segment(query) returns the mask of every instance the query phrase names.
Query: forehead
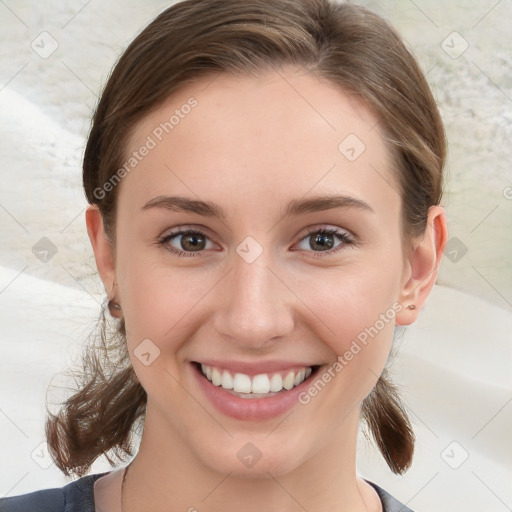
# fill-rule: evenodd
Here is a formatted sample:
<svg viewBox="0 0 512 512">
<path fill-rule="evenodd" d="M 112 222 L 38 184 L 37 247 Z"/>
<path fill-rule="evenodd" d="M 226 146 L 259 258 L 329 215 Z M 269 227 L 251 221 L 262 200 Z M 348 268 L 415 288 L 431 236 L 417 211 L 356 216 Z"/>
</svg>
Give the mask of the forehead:
<svg viewBox="0 0 512 512">
<path fill-rule="evenodd" d="M 310 193 L 351 193 L 379 203 L 399 203 L 396 180 L 391 171 L 391 155 L 381 136 L 376 118 L 363 103 L 334 84 L 302 70 L 283 69 L 269 72 L 257 77 L 237 77 L 226 74 L 204 77 L 183 87 L 136 125 L 129 142 L 127 157 L 145 146 L 150 147 L 122 181 L 123 196 L 129 195 L 131 204 L 142 204 L 155 195 L 181 193 L 205 198 L 229 197 L 233 207 L 255 205 L 264 198 L 278 207 L 286 200 Z"/>
</svg>

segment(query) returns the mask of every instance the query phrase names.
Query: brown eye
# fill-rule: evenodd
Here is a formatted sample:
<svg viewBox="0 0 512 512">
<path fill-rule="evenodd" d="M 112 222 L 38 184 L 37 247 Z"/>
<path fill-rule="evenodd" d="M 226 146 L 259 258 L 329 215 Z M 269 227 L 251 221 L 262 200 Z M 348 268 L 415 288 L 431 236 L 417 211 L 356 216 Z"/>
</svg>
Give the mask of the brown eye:
<svg viewBox="0 0 512 512">
<path fill-rule="evenodd" d="M 300 241 L 308 246 L 302 248 L 302 250 L 310 251 L 311 249 L 314 253 L 313 256 L 318 257 L 327 254 L 331 254 L 339 251 L 346 245 L 353 244 L 353 239 L 347 232 L 332 228 L 324 228 L 312 230 Z M 335 246 L 337 238 L 340 242 Z"/>
<path fill-rule="evenodd" d="M 205 234 L 199 231 L 188 230 L 184 230 L 168 234 L 158 242 L 171 252 L 180 256 L 198 256 L 200 252 L 207 248 L 206 246 L 208 238 Z M 176 244 L 174 245 L 170 244 L 172 240 Z"/>
</svg>

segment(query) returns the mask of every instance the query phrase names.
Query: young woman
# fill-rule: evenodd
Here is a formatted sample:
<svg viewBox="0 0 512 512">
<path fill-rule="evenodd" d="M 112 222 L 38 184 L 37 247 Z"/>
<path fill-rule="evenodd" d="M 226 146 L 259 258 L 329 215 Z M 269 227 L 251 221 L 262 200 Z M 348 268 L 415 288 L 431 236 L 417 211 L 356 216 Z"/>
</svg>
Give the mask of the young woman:
<svg viewBox="0 0 512 512">
<path fill-rule="evenodd" d="M 111 74 L 96 111 L 84 158 L 83 179 L 89 206 L 85 221 L 118 336 L 110 337 L 103 322 L 104 351 L 97 346 L 87 353 L 83 387 L 46 423 L 47 440 L 58 468 L 81 477 L 67 486 L 0 500 L 1 511 L 131 512 L 248 510 L 370 512 L 409 510 L 377 485 L 356 475 L 356 443 L 360 422 L 367 424 L 392 471 L 402 473 L 411 465 L 414 443 L 411 425 L 385 370 L 396 326 L 414 323 L 434 284 L 446 239 L 446 221 L 440 205 L 445 148 L 444 130 L 436 105 L 420 68 L 393 29 L 377 15 L 357 6 L 318 0 L 186 0 L 162 12 L 127 48 Z M 144 426 L 140 446 L 129 465 L 107 473 L 84 476 L 100 455 L 132 455 L 131 440 L 136 426 Z"/>
</svg>

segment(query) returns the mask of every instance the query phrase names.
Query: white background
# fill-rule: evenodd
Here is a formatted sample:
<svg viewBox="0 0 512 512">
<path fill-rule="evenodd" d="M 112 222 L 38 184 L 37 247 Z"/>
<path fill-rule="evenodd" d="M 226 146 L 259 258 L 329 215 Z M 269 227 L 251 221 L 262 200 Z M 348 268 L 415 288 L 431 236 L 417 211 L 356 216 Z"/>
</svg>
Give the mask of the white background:
<svg viewBox="0 0 512 512">
<path fill-rule="evenodd" d="M 512 48 L 510 0 L 463 2 L 445 2 L 401 0 L 394 2 L 358 2 L 382 13 L 394 24 L 416 54 L 439 102 L 449 138 L 449 159 L 444 200 L 454 252 L 445 256 L 436 287 L 418 323 L 405 330 L 398 343 L 399 352 L 392 366 L 395 381 L 400 383 L 418 438 L 414 466 L 404 477 L 393 476 L 374 448 L 361 439 L 359 469 L 363 476 L 376 482 L 417 511 L 512 511 L 512 436 L 511 334 L 512 330 L 512 170 Z M 84 213 L 86 203 L 81 187 L 81 155 L 98 93 L 118 55 L 142 27 L 169 4 L 154 0 L 145 2 L 100 0 L 24 2 L 0 1 L 0 113 L 1 186 L 0 191 L 0 344 L 0 496 L 14 495 L 69 482 L 51 463 L 45 470 L 44 434 L 45 403 L 48 386 L 60 383 L 58 373 L 79 362 L 80 352 L 97 319 L 103 295 L 85 228 Z M 58 252 L 46 263 L 37 258 L 32 249 L 44 236 L 50 240 Z M 111 469 L 102 459 L 93 466 L 93 473 Z M 35 50 L 46 51 L 57 45 L 55 52 L 43 59 Z M 66 394 L 51 393 L 51 402 Z"/>
</svg>

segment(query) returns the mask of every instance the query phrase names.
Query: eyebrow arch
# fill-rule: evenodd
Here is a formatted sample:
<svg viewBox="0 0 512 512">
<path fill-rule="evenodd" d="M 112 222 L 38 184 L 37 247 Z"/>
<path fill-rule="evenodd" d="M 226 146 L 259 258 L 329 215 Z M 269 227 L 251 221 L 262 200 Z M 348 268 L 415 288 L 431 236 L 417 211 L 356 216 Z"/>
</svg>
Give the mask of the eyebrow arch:
<svg viewBox="0 0 512 512">
<path fill-rule="evenodd" d="M 374 209 L 369 204 L 362 200 L 351 196 L 341 195 L 329 195 L 325 196 L 316 196 L 306 199 L 298 199 L 290 201 L 283 214 L 283 217 L 293 216 L 308 213 L 338 208 L 346 209 L 350 208 L 354 208 L 370 212 L 375 213 Z"/>
<path fill-rule="evenodd" d="M 316 196 L 306 199 L 296 199 L 289 202 L 284 211 L 282 217 L 296 216 L 308 213 L 338 208 L 355 208 L 370 212 L 375 213 L 374 209 L 364 201 L 354 197 L 342 195 L 328 195 L 326 196 Z M 157 196 L 146 203 L 142 208 L 143 211 L 153 208 L 161 208 L 177 212 L 184 212 L 195 213 L 202 216 L 209 217 L 216 217 L 220 219 L 225 219 L 226 215 L 222 208 L 218 205 L 214 203 L 191 199 L 179 196 Z"/>
</svg>

